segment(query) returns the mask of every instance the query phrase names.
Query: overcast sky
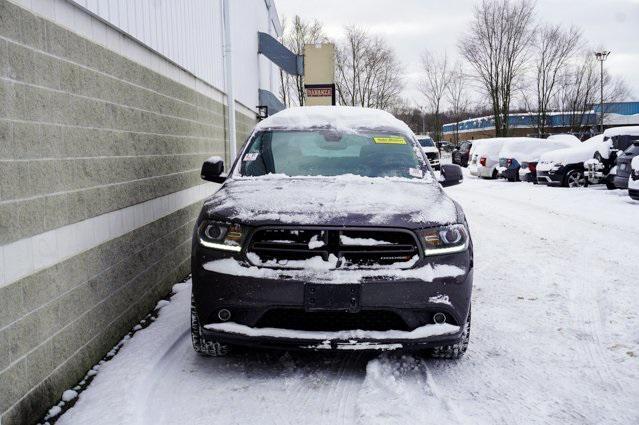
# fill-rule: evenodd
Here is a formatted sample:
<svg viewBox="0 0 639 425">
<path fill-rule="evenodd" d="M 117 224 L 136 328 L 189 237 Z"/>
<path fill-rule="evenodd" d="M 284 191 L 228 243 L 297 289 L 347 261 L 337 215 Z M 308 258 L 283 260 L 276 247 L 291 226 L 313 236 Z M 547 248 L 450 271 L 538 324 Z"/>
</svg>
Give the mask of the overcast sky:
<svg viewBox="0 0 639 425">
<path fill-rule="evenodd" d="M 419 78 L 420 54 L 427 48 L 434 52 L 446 50 L 450 56 L 457 58 L 457 41 L 464 32 L 472 17 L 472 11 L 475 1 L 465 0 L 275 0 L 281 18 L 299 15 L 306 19 L 317 19 L 323 23 L 328 36 L 335 39 L 342 37 L 344 25 L 355 24 L 373 33 L 382 35 L 395 50 L 406 71 L 405 76 L 406 86 L 405 95 L 411 103 L 419 105 L 424 103 L 416 87 Z M 639 100 L 639 0 L 538 0 L 536 10 L 537 20 L 553 23 L 563 23 L 567 26 L 573 24 L 582 29 L 584 37 L 593 47 L 604 47 L 612 52 L 605 65 L 612 74 L 623 76 L 632 92 L 632 100 Z"/>
</svg>

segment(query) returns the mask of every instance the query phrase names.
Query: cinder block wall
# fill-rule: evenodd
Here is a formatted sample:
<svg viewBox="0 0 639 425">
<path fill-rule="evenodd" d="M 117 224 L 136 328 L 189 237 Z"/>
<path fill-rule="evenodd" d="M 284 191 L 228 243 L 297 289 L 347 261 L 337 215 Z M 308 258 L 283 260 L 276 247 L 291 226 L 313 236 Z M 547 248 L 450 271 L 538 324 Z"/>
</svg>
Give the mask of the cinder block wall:
<svg viewBox="0 0 639 425">
<path fill-rule="evenodd" d="M 211 154 L 225 156 L 225 107 L 220 103 L 5 0 L 0 0 L 0 416 L 2 425 L 33 423 L 60 397 L 63 390 L 74 385 L 175 283 L 189 273 L 190 236 L 202 199 L 216 188 L 199 180 L 200 163 Z M 254 118 L 238 112 L 238 142 L 244 142 L 255 122 Z"/>
</svg>

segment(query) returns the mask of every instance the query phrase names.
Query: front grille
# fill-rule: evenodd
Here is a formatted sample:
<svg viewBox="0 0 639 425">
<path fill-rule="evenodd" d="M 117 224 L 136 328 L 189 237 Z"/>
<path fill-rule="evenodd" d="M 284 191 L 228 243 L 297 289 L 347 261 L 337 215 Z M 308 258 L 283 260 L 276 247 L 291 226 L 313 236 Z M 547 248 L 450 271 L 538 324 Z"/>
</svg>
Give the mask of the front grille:
<svg viewBox="0 0 639 425">
<path fill-rule="evenodd" d="M 308 312 L 296 309 L 275 309 L 267 312 L 258 321 L 255 327 L 264 328 L 276 328 L 306 331 L 322 331 L 359 330 L 381 331 L 392 330 L 410 330 L 404 320 L 397 314 L 389 311 L 377 310 L 368 310 L 357 313 L 337 312 Z"/>
<path fill-rule="evenodd" d="M 259 228 L 254 232 L 248 245 L 247 252 L 250 261 L 257 265 L 279 268 L 299 268 L 299 266 L 289 265 L 289 261 L 309 259 L 315 257 L 320 257 L 326 262 L 330 258 L 337 258 L 336 268 L 345 267 L 362 267 L 407 262 L 420 253 L 415 236 L 412 232 L 405 230 L 371 229 L 299 228 L 268 228 Z M 249 254 L 255 254 L 259 259 L 258 265 L 253 257 Z"/>
<path fill-rule="evenodd" d="M 439 159 L 439 157 L 437 153 L 433 152 L 427 152 L 426 155 L 429 161 L 435 160 Z"/>
</svg>

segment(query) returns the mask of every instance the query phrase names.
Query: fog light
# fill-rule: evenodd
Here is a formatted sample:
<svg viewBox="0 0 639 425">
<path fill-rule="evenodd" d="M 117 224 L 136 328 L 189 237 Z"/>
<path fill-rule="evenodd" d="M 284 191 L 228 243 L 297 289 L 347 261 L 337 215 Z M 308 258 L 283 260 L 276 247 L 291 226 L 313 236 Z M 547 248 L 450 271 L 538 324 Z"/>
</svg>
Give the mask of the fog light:
<svg viewBox="0 0 639 425">
<path fill-rule="evenodd" d="M 231 313 L 229 310 L 225 309 L 220 309 L 218 312 L 218 318 L 223 322 L 229 321 L 231 317 Z"/>
<path fill-rule="evenodd" d="M 446 316 L 444 313 L 438 312 L 433 316 L 433 320 L 435 324 L 442 324 L 446 322 Z"/>
</svg>

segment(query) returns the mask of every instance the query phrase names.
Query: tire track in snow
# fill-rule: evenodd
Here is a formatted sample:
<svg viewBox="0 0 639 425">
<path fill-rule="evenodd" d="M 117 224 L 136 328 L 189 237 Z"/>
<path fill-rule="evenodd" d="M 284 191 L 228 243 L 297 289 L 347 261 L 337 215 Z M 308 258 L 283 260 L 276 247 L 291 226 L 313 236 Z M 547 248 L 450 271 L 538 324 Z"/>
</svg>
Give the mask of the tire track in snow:
<svg viewBox="0 0 639 425">
<path fill-rule="evenodd" d="M 616 228 L 606 228 L 607 232 L 620 234 L 618 239 L 608 234 L 604 240 L 599 240 L 600 244 L 585 243 L 593 229 L 592 223 L 598 223 L 575 216 L 570 220 L 563 215 L 544 207 L 524 201 L 478 193 L 463 187 L 459 191 L 472 227 L 472 219 L 477 218 L 479 223 L 487 225 L 503 222 L 508 224 L 510 232 L 500 233 L 500 238 L 488 237 L 505 246 L 511 246 L 517 241 L 510 241 L 513 231 L 520 235 L 530 235 L 528 264 L 509 264 L 525 274 L 531 263 L 544 263 L 561 270 L 562 285 L 559 289 L 567 301 L 567 317 L 563 317 L 563 326 L 570 324 L 576 328 L 577 339 L 568 341 L 589 359 L 587 366 L 579 371 L 583 378 L 599 386 L 598 390 L 608 391 L 612 390 L 620 395 L 623 390 L 619 382 L 620 375 L 610 352 L 606 352 L 602 339 L 601 312 L 597 301 L 600 297 L 599 286 L 607 279 L 602 270 L 611 269 L 603 263 L 611 263 L 613 268 L 623 269 L 616 260 L 605 257 L 606 247 L 600 245 L 625 240 L 623 233 Z M 595 397 L 591 402 L 596 405 L 600 405 L 604 411 L 623 411 L 623 407 L 615 396 L 603 403 Z M 575 264 L 577 258 L 563 255 L 564 251 L 580 253 L 578 258 L 590 259 L 589 263 Z M 584 417 L 578 412 L 563 412 L 578 421 L 584 421 Z M 494 206 L 489 212 L 480 205 L 487 202 Z M 481 250 L 477 250 L 478 264 L 481 264 Z M 522 205 L 528 207 L 524 215 L 520 214 Z M 600 262 L 595 266 L 592 262 L 593 258 Z M 585 277 L 580 271 L 589 271 Z M 531 283 L 537 276 L 532 275 Z M 543 268 L 540 275 L 545 276 Z M 541 234 L 543 241 L 538 241 Z M 474 275 L 477 281 L 478 273 Z"/>
</svg>

